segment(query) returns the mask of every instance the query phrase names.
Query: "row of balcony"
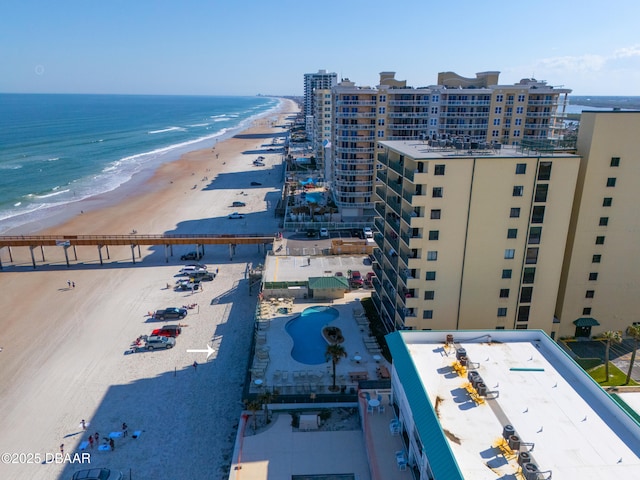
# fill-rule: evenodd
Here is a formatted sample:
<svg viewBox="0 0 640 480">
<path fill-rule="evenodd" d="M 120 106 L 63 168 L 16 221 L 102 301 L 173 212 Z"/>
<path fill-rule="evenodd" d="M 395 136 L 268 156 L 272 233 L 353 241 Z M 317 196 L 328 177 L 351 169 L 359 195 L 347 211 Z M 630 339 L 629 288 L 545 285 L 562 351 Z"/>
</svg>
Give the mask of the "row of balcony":
<svg viewBox="0 0 640 480">
<path fill-rule="evenodd" d="M 422 123 L 401 124 L 395 123 L 390 123 L 385 127 L 389 130 L 417 130 L 423 133 L 429 127 L 428 123 L 424 122 Z"/>
<path fill-rule="evenodd" d="M 360 147 L 352 148 L 336 147 L 335 150 L 336 153 L 341 154 L 345 153 L 350 154 L 360 153 L 371 154 L 375 151 L 375 147 Z"/>
<path fill-rule="evenodd" d="M 388 103 L 389 106 L 428 106 L 430 105 L 430 101 L 428 99 L 424 100 L 425 99 L 421 100 L 390 100 Z"/>
<path fill-rule="evenodd" d="M 359 130 L 364 130 L 362 131 L 371 130 L 375 130 L 376 126 L 375 124 L 366 124 L 362 123 L 364 124 L 336 124 L 336 130 L 339 131 L 350 130 L 348 131 Z"/>
<path fill-rule="evenodd" d="M 364 180 L 355 181 L 347 180 L 335 179 L 333 183 L 336 187 L 366 187 L 371 185 L 372 178 L 368 175 L 368 179 Z"/>
<path fill-rule="evenodd" d="M 378 115 L 374 112 L 342 112 L 338 111 L 334 114 L 336 118 L 374 118 Z"/>
<path fill-rule="evenodd" d="M 388 118 L 416 118 L 418 119 L 423 118 L 428 118 L 430 114 L 429 114 L 428 110 L 423 112 L 410 113 L 404 112 L 392 112 L 388 114 Z"/>
<path fill-rule="evenodd" d="M 339 142 L 343 141 L 344 142 L 358 143 L 361 142 L 372 142 L 376 140 L 375 136 L 371 135 L 336 135 L 336 141 Z"/>
<path fill-rule="evenodd" d="M 336 105 L 341 106 L 345 105 L 356 106 L 374 106 L 378 103 L 377 102 L 373 100 L 338 100 L 337 102 L 336 100 Z"/>
</svg>

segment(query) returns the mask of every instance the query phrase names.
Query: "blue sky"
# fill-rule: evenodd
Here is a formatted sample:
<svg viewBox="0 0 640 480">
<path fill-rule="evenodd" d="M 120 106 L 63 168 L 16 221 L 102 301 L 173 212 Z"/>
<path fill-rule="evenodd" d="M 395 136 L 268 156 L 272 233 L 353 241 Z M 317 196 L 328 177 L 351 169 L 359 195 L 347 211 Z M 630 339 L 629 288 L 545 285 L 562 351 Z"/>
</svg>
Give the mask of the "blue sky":
<svg viewBox="0 0 640 480">
<path fill-rule="evenodd" d="M 302 95 L 303 75 L 325 69 L 362 85 L 376 86 L 381 71 L 396 71 L 396 77 L 415 87 L 436 84 L 438 71 L 453 71 L 469 78 L 482 71 L 500 70 L 500 83 L 510 85 L 528 76 L 573 89 L 573 95 L 640 95 L 640 3 L 636 0 L 597 1 L 593 0 L 538 0 L 534 2 L 503 0 L 439 2 L 423 0 L 386 1 L 376 0 L 326 0 L 315 2 L 304 0 L 102 0 L 3 0 L 0 4 L 0 92 L 243 95 Z"/>
</svg>

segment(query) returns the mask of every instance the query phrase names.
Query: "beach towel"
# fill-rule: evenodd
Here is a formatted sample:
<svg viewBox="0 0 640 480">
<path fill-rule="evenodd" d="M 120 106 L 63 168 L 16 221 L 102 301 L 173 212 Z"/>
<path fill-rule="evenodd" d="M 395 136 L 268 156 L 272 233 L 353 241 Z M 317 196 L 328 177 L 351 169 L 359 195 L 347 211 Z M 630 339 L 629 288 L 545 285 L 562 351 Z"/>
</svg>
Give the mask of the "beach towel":
<svg viewBox="0 0 640 480">
<path fill-rule="evenodd" d="M 123 432 L 119 431 L 115 432 L 111 432 L 109 435 L 109 438 L 119 438 L 123 436 Z"/>
<path fill-rule="evenodd" d="M 89 446 L 89 442 L 88 441 L 84 441 L 80 443 L 79 450 L 87 450 L 85 449 Z"/>
<path fill-rule="evenodd" d="M 134 439 L 139 437 L 140 436 L 142 432 L 139 430 L 137 430 L 133 432 L 132 438 L 134 438 Z"/>
<path fill-rule="evenodd" d="M 108 444 L 101 444 L 98 448 L 99 451 L 110 451 L 111 449 L 110 445 Z"/>
</svg>

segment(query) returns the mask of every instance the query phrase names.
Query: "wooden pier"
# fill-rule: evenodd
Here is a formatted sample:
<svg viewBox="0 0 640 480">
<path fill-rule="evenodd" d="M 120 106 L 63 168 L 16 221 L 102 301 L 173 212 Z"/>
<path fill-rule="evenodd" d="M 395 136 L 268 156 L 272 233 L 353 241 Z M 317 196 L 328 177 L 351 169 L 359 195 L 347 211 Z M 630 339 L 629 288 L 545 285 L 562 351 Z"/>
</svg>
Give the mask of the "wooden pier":
<svg viewBox="0 0 640 480">
<path fill-rule="evenodd" d="M 110 258 L 108 247 L 116 245 L 130 245 L 132 253 L 132 260 L 135 265 L 136 247 L 140 258 L 140 245 L 164 245 L 166 262 L 169 263 L 169 257 L 173 254 L 172 249 L 173 245 L 196 245 L 196 250 L 204 255 L 204 245 L 218 245 L 225 244 L 229 245 L 229 255 L 232 260 L 236 245 L 247 244 L 267 245 L 274 242 L 274 235 L 250 234 L 235 235 L 231 234 L 187 234 L 151 235 L 130 234 L 126 235 L 66 235 L 0 236 L 0 249 L 4 248 L 8 249 L 10 261 L 13 262 L 12 247 L 30 247 L 33 269 L 37 268 L 34 251 L 39 246 L 43 262 L 45 261 L 44 252 L 44 246 L 55 246 L 64 248 L 66 262 L 68 267 L 70 266 L 68 252 L 71 247 L 77 261 L 76 246 L 97 246 L 101 266 L 103 264 L 102 247 L 106 249 L 107 258 Z M 4 268 L 0 258 L 0 269 Z"/>
</svg>

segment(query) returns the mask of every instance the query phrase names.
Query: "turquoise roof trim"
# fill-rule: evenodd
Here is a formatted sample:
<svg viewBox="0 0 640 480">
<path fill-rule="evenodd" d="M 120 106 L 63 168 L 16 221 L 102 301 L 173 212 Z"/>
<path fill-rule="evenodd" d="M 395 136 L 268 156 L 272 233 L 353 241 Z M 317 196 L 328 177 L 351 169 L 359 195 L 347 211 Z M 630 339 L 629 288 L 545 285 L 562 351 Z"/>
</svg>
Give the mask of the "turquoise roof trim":
<svg viewBox="0 0 640 480">
<path fill-rule="evenodd" d="M 412 357 L 402 336 L 401 332 L 393 332 L 385 337 L 393 359 L 393 365 L 411 408 L 416 428 L 428 458 L 431 470 L 436 480 L 464 480 L 464 479 L 440 424 L 433 406 L 428 398 L 426 390 L 420 378 Z"/>
<path fill-rule="evenodd" d="M 313 290 L 318 289 L 342 289 L 349 290 L 349 285 L 348 281 L 345 277 L 329 276 L 323 277 L 309 277 L 308 282 L 309 288 Z"/>
</svg>

